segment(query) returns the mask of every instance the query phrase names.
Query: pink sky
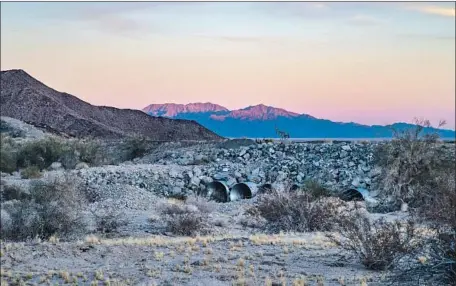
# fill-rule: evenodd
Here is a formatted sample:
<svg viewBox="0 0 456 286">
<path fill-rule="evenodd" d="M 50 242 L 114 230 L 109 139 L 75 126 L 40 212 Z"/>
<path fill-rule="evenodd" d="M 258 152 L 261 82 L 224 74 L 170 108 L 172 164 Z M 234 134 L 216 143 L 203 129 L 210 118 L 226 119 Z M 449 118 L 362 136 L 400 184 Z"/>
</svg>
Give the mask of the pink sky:
<svg viewBox="0 0 456 286">
<path fill-rule="evenodd" d="M 328 3 L 306 7 L 304 14 L 292 14 L 297 9 L 284 6 L 271 7 L 257 3 L 206 3 L 168 4 L 151 8 L 130 6 L 120 9 L 119 3 L 105 3 L 99 6 L 80 3 L 67 4 L 34 3 L 34 10 L 23 10 L 28 3 L 2 3 L 2 31 L 1 70 L 21 68 L 58 91 L 65 91 L 93 104 L 140 109 L 151 103 L 166 103 L 212 102 L 234 109 L 261 103 L 336 121 L 351 121 L 367 124 L 387 124 L 399 121 L 411 122 L 415 116 L 428 118 L 435 123 L 440 119 L 447 119 L 448 128 L 455 129 L 455 64 L 454 9 L 432 3 L 419 6 L 401 6 L 397 3 Z M 92 11 L 105 11 L 104 17 L 92 17 Z M 307 6 L 313 3 L 296 3 Z"/>
</svg>

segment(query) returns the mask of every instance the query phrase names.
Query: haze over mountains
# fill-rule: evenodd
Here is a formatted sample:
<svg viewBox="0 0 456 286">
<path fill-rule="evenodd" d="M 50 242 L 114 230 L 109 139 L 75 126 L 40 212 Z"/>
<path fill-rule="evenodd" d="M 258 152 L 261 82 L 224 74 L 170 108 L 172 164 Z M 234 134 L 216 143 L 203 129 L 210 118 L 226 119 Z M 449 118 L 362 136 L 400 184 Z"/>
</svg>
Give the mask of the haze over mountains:
<svg viewBox="0 0 456 286">
<path fill-rule="evenodd" d="M 45 85 L 22 70 L 1 71 L 1 115 L 18 119 L 39 127 L 42 127 L 60 134 L 65 134 L 70 136 L 79 137 L 119 138 L 136 135 L 142 135 L 154 140 L 174 141 L 183 140 L 218 140 L 222 138 L 194 121 L 184 120 L 177 120 L 161 117 L 152 117 L 139 110 L 125 109 L 120 109 L 104 106 L 95 106 L 81 100 L 76 97 L 66 93 L 59 92 Z"/>
<path fill-rule="evenodd" d="M 288 132 L 291 138 L 390 138 L 392 135 L 391 127 L 400 130 L 413 127 L 413 124 L 401 123 L 397 123 L 385 126 L 375 125 L 370 126 L 354 123 L 350 123 L 334 122 L 329 120 L 316 118 L 307 114 L 299 114 L 281 109 L 261 104 L 244 108 L 237 110 L 229 110 L 222 106 L 211 103 L 193 103 L 185 105 L 183 104 L 165 103 L 167 104 L 151 104 L 142 110 L 152 116 L 161 116 L 173 118 L 194 120 L 211 130 L 225 137 L 275 138 L 279 137 L 274 128 Z M 438 132 L 442 138 L 454 138 L 456 133 L 452 130 L 439 129 Z M 433 128 L 426 128 L 425 132 L 438 130 Z"/>
</svg>

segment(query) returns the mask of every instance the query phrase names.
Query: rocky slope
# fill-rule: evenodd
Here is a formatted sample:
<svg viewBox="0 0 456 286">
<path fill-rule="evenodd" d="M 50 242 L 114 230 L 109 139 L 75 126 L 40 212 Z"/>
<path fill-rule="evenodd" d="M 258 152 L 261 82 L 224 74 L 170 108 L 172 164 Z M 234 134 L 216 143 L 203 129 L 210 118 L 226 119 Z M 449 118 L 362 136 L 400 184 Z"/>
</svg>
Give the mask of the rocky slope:
<svg viewBox="0 0 456 286">
<path fill-rule="evenodd" d="M 156 140 L 172 141 L 179 140 L 219 140 L 221 137 L 193 121 L 187 120 L 178 120 L 149 116 L 139 110 L 121 109 L 104 106 L 94 106 L 69 94 L 56 91 L 40 82 L 22 70 L 1 71 L 1 115 L 18 119 L 39 127 L 72 136 L 79 137 L 119 138 L 138 134 Z"/>
</svg>

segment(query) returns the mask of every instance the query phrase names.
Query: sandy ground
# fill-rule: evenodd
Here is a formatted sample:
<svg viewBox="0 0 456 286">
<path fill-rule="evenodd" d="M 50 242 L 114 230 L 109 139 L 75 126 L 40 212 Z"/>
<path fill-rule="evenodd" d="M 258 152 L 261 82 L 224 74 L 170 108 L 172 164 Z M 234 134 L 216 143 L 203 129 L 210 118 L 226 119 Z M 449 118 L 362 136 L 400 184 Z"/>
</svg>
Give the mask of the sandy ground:
<svg viewBox="0 0 456 286">
<path fill-rule="evenodd" d="M 21 285 L 16 282 L 21 281 L 27 285 L 204 285 L 208 286 L 225 285 L 386 285 L 382 278 L 387 273 L 368 271 L 356 260 L 339 249 L 326 238 L 325 233 L 315 232 L 311 233 L 263 234 L 254 228 L 247 228 L 241 225 L 243 209 L 253 203 L 254 199 L 222 204 L 216 204 L 211 216 L 212 221 L 223 221 L 222 226 L 213 226 L 212 236 L 182 237 L 173 236 L 153 227 L 148 220 L 154 213 L 155 206 L 151 206 L 149 210 L 132 210 L 125 213 L 128 224 L 120 228 L 119 232 L 108 238 L 97 235 L 82 237 L 77 241 L 66 242 L 54 240 L 46 241 L 33 241 L 21 243 L 2 243 L 1 250 L 2 285 Z"/>
<path fill-rule="evenodd" d="M 208 236 L 192 238 L 174 238 L 163 236 L 149 236 L 99 240 L 88 236 L 85 241 L 75 242 L 51 242 L 2 244 L 2 278 L 10 282 L 20 277 L 30 285 L 43 283 L 47 284 L 108 285 L 265 285 L 360 285 L 382 285 L 382 273 L 366 271 L 356 261 L 348 259 L 320 233 L 292 235 Z"/>
</svg>

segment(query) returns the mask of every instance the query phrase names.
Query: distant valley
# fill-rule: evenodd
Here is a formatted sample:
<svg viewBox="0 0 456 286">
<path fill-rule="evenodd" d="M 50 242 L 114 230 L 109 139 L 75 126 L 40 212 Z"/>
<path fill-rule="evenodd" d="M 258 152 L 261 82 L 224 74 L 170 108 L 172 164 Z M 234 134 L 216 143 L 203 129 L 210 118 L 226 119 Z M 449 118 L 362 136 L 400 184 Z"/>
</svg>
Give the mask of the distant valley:
<svg viewBox="0 0 456 286">
<path fill-rule="evenodd" d="M 181 104 L 168 103 L 164 104 L 152 104 L 144 108 L 143 111 L 152 116 L 167 117 L 177 119 L 181 119 L 194 120 L 207 128 L 220 135 L 225 137 L 274 138 L 279 138 L 276 129 L 287 132 L 293 138 L 392 138 L 392 129 L 401 130 L 413 127 L 413 124 L 403 123 L 397 123 L 385 126 L 377 125 L 366 125 L 354 123 L 345 123 L 316 118 L 307 114 L 300 114 L 261 104 L 237 110 L 230 110 L 222 106 L 211 103 L 201 103 Z M 455 138 L 456 134 L 454 130 L 426 128 L 424 132 L 438 131 L 439 135 L 443 138 Z"/>
</svg>

